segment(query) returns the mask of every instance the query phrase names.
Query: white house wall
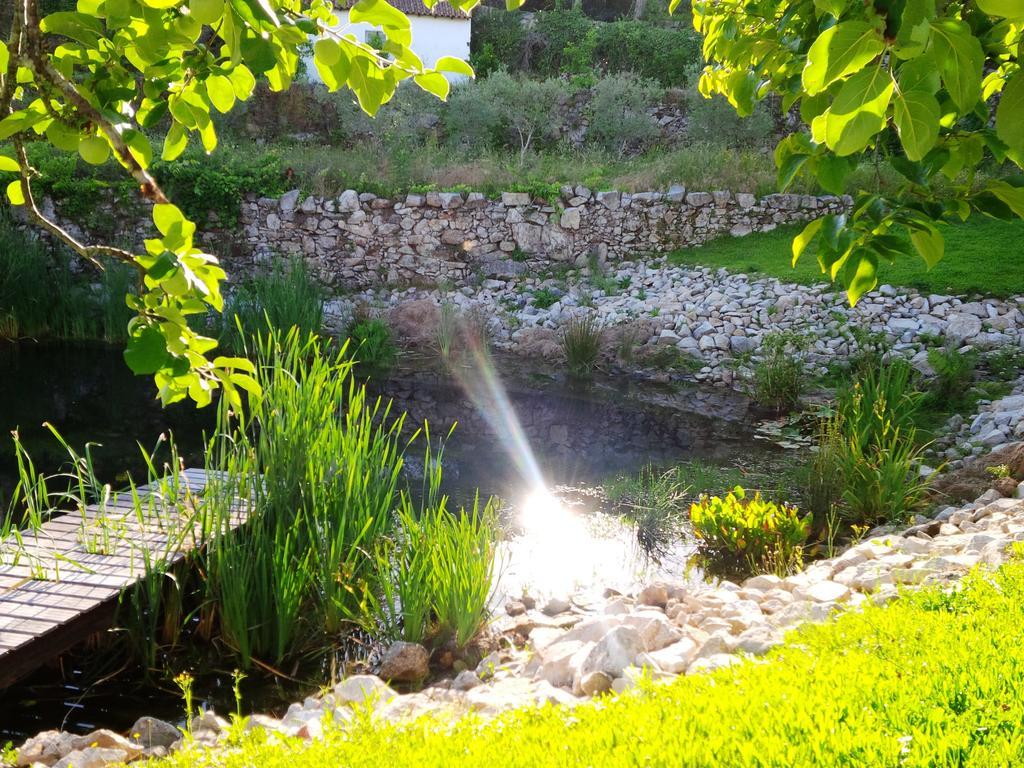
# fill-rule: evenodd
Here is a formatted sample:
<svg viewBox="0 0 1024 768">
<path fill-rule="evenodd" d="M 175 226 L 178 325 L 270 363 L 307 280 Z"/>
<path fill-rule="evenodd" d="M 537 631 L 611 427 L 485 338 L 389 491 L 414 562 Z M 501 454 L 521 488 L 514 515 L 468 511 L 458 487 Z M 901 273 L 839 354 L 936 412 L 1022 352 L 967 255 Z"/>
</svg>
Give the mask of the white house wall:
<svg viewBox="0 0 1024 768">
<path fill-rule="evenodd" d="M 440 57 L 453 56 L 467 61 L 470 50 L 471 19 L 457 19 L 409 15 L 412 37 L 411 49 L 421 58 L 425 66 L 433 66 Z M 351 34 L 361 41 L 365 41 L 368 33 L 380 29 L 365 23 L 348 23 L 348 11 L 338 11 L 339 24 L 334 30 L 340 34 Z M 322 82 L 310 55 L 306 60 L 307 70 L 309 79 L 314 82 Z M 465 75 L 445 73 L 449 80 L 455 82 L 465 80 Z"/>
</svg>

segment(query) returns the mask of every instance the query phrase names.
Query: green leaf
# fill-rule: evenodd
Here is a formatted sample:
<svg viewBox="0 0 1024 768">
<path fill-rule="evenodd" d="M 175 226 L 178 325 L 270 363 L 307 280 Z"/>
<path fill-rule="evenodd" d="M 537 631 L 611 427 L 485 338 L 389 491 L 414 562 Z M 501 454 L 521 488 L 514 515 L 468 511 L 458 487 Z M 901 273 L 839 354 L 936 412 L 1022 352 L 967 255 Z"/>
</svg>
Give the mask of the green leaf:
<svg viewBox="0 0 1024 768">
<path fill-rule="evenodd" d="M 250 97 L 256 85 L 256 81 L 249 68 L 244 65 L 238 64 L 231 72 L 229 76 L 237 99 L 245 101 Z"/>
<path fill-rule="evenodd" d="M 906 0 L 900 19 L 899 29 L 896 38 L 897 45 L 896 52 L 899 57 L 905 59 L 912 59 L 919 56 L 926 48 L 930 32 L 930 21 L 936 17 L 936 0 Z"/>
<path fill-rule="evenodd" d="M 995 127 L 997 136 L 1013 150 L 1019 152 L 1024 152 L 1024 72 L 1018 70 L 1004 86 L 996 113 Z"/>
<path fill-rule="evenodd" d="M 848 255 L 844 264 L 843 281 L 847 288 L 847 295 L 850 305 L 854 307 L 864 294 L 876 287 L 877 283 L 877 275 L 878 259 L 877 255 L 865 249 L 861 248 L 855 250 Z"/>
<path fill-rule="evenodd" d="M 835 195 L 842 195 L 846 190 L 846 181 L 853 166 L 849 160 L 830 154 L 825 154 L 816 159 L 815 175 L 819 183 L 824 190 Z"/>
<path fill-rule="evenodd" d="M 27 108 L 12 113 L 0 121 L 0 140 L 6 139 L 15 134 L 26 130 L 45 119 L 46 117 L 45 113 L 33 109 Z"/>
<path fill-rule="evenodd" d="M 25 205 L 25 199 L 20 180 L 16 180 L 9 183 L 6 188 L 6 194 L 8 199 L 12 205 L 16 206 Z"/>
<path fill-rule="evenodd" d="M 217 356 L 212 362 L 215 367 L 222 368 L 229 368 L 244 371 L 251 374 L 255 372 L 255 366 L 250 360 L 240 357 Z"/>
<path fill-rule="evenodd" d="M 47 34 L 61 35 L 70 38 L 90 47 L 97 46 L 99 38 L 103 36 L 104 30 L 102 22 L 91 16 L 75 12 L 57 12 L 44 17 L 40 22 L 40 29 Z"/>
<path fill-rule="evenodd" d="M 401 11 L 382 0 L 360 0 L 349 9 L 349 18 L 350 24 L 360 22 L 383 28 L 388 38 L 404 46 L 411 43 L 411 26 L 408 17 Z"/>
<path fill-rule="evenodd" d="M 475 77 L 475 73 L 472 67 L 465 61 L 456 57 L 450 56 L 442 56 L 434 63 L 434 69 L 441 71 L 465 75 L 469 77 Z"/>
<path fill-rule="evenodd" d="M 939 73 L 936 67 L 929 57 L 920 57 L 903 63 L 898 72 L 897 79 L 900 88 L 906 91 L 916 90 L 925 91 L 933 95 L 939 90 L 941 83 Z"/>
<path fill-rule="evenodd" d="M 185 149 L 188 143 L 188 138 L 185 130 L 180 123 L 175 122 L 171 126 L 165 138 L 162 153 L 162 159 L 165 161 L 172 161 L 178 157 Z"/>
<path fill-rule="evenodd" d="M 1024 18 L 1024 0 L 977 0 L 978 7 L 985 13 L 1010 19 L 1017 20 Z"/>
<path fill-rule="evenodd" d="M 0 155 L 0 172 L 9 172 L 20 173 L 20 167 L 17 161 L 13 158 L 4 155 Z"/>
<path fill-rule="evenodd" d="M 839 156 L 845 156 L 864 150 L 877 133 L 885 127 L 887 110 L 895 85 L 888 71 L 879 65 L 857 73 L 848 79 L 840 89 L 830 108 L 825 114 L 825 144 Z"/>
<path fill-rule="evenodd" d="M 944 256 L 944 238 L 935 226 L 912 230 L 910 234 L 910 239 L 914 248 L 926 264 L 929 270 L 935 266 Z"/>
<path fill-rule="evenodd" d="M 822 228 L 825 219 L 816 219 L 807 224 L 799 234 L 794 237 L 792 244 L 792 266 L 795 267 L 800 257 L 806 249 L 809 244 Z"/>
<path fill-rule="evenodd" d="M 315 61 L 323 66 L 330 67 L 337 63 L 341 55 L 340 45 L 335 40 L 327 38 L 321 38 L 315 42 L 313 48 Z"/>
<path fill-rule="evenodd" d="M 447 98 L 450 88 L 450 84 L 443 74 L 436 72 L 414 76 L 414 81 L 424 90 L 433 94 L 443 101 Z"/>
<path fill-rule="evenodd" d="M 952 100 L 962 112 L 968 112 L 974 107 L 980 97 L 982 72 L 985 57 L 980 41 L 972 35 L 969 27 L 962 21 L 947 18 L 932 23 L 934 53 L 943 82 Z"/>
<path fill-rule="evenodd" d="M 802 76 L 803 85 L 808 94 L 814 95 L 824 90 L 834 82 L 846 76 L 859 71 L 885 50 L 885 43 L 876 29 L 865 21 L 849 21 L 840 23 L 822 33 L 810 47 Z"/>
<path fill-rule="evenodd" d="M 1004 181 L 993 181 L 988 184 L 987 189 L 1001 201 L 1005 204 L 1020 218 L 1024 218 L 1024 188 L 1014 186 Z"/>
<path fill-rule="evenodd" d="M 9 61 L 9 51 L 6 44 L 2 41 L 0 41 L 0 72 L 6 72 Z"/>
<path fill-rule="evenodd" d="M 230 79 L 222 75 L 212 75 L 206 80 L 207 92 L 211 102 L 216 109 L 222 113 L 226 113 L 230 111 L 234 105 L 236 98 L 233 85 Z"/>
<path fill-rule="evenodd" d="M 940 112 L 938 102 L 934 95 L 925 91 L 908 91 L 896 90 L 895 95 L 893 116 L 905 153 L 909 159 L 916 162 L 922 159 L 934 146 L 938 137 Z"/>
<path fill-rule="evenodd" d="M 146 325 L 139 332 L 131 334 L 123 357 L 131 370 L 137 374 L 153 374 L 162 369 L 167 361 L 168 356 L 167 347 L 167 341 L 157 325 Z"/>
<path fill-rule="evenodd" d="M 155 224 L 162 235 L 166 236 L 170 234 L 176 227 L 180 227 L 186 220 L 180 209 L 176 205 L 169 204 L 156 204 L 153 208 L 153 219 Z"/>
<path fill-rule="evenodd" d="M 829 14 L 838 20 L 846 8 L 846 0 L 814 0 L 814 5 L 816 10 L 823 14 Z"/>
</svg>

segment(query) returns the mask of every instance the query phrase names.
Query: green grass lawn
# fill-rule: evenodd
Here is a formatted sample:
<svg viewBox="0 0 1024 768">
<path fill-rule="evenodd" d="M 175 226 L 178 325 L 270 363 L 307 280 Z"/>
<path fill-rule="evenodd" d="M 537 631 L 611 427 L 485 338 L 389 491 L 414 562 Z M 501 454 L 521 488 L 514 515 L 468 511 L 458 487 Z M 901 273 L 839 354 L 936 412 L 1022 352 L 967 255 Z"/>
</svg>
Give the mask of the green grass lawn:
<svg viewBox="0 0 1024 768">
<path fill-rule="evenodd" d="M 362 767 L 415 768 L 521 766 L 528 768 L 555 766 L 721 766 L 725 767 L 882 766 L 1010 766 L 1024 763 L 1024 565 L 1014 562 L 992 575 L 979 573 L 968 578 L 962 591 L 949 594 L 930 588 L 884 607 L 850 613 L 828 624 L 804 627 L 767 656 L 765 663 L 751 662 L 709 675 L 698 675 L 574 708 L 510 712 L 494 722 L 419 722 L 401 727 L 366 722 L 347 732 L 330 731 L 323 742 L 271 741 L 259 734 L 240 738 L 234 749 L 207 753 L 185 751 L 157 764 L 164 767 L 206 766 L 280 768 Z"/>
<path fill-rule="evenodd" d="M 943 228 L 946 244 L 945 258 L 930 272 L 919 258 L 907 258 L 892 265 L 882 264 L 879 269 L 879 283 L 918 288 L 924 292 L 964 295 L 976 294 L 1003 297 L 1024 293 L 1024 221 L 1005 222 L 976 216 L 964 224 Z M 722 267 L 738 272 L 762 274 L 793 282 L 808 284 L 827 281 L 810 251 L 802 257 L 795 268 L 791 267 L 791 240 L 800 228 L 786 227 L 767 233 L 757 233 L 741 238 L 722 237 L 702 247 L 679 250 L 669 255 L 670 262 L 677 264 Z"/>
</svg>

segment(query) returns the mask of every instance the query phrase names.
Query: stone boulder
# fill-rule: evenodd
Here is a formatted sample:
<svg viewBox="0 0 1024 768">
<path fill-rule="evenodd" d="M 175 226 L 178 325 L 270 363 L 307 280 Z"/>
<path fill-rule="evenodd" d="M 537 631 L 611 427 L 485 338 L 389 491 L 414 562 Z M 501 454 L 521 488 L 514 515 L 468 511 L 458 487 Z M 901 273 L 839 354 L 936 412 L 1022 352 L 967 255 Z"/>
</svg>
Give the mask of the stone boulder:
<svg viewBox="0 0 1024 768">
<path fill-rule="evenodd" d="M 621 625 L 612 629 L 588 651 L 586 657 L 582 659 L 573 683 L 574 692 L 581 691 L 582 680 L 594 672 L 604 672 L 613 679 L 621 676 L 624 669 L 632 665 L 637 656 L 643 652 L 644 648 L 643 640 L 638 630 L 633 627 Z"/>
<path fill-rule="evenodd" d="M 130 737 L 137 742 L 145 749 L 152 749 L 160 747 L 168 748 L 182 737 L 182 732 L 171 723 L 148 716 L 144 716 L 135 721 L 129 732 Z"/>
<path fill-rule="evenodd" d="M 426 678 L 429 673 L 429 653 L 424 646 L 414 643 L 399 641 L 392 644 L 384 654 L 379 671 L 379 675 L 381 679 L 397 682 L 417 682 Z"/>
<path fill-rule="evenodd" d="M 392 309 L 389 316 L 389 324 L 397 337 L 409 343 L 420 345 L 433 343 L 436 338 L 440 321 L 440 309 L 431 299 L 416 299 L 401 303 Z"/>
</svg>

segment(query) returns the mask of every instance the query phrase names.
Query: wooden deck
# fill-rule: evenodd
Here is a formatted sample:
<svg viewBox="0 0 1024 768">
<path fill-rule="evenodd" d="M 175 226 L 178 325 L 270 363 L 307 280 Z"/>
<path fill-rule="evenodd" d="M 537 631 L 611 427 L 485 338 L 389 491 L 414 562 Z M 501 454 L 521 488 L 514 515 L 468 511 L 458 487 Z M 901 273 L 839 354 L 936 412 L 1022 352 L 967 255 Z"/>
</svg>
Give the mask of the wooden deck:
<svg viewBox="0 0 1024 768">
<path fill-rule="evenodd" d="M 142 580 L 152 564 L 171 566 L 202 540 L 202 528 L 193 503 L 207 487 L 207 476 L 203 470 L 187 469 L 180 476 L 179 503 L 172 505 L 162 498 L 156 483 L 136 489 L 142 504 L 136 505 L 131 495 L 122 493 L 102 507 L 94 504 L 81 511 L 54 516 L 35 532 L 23 531 L 21 541 L 0 541 L 0 690 L 60 655 L 95 632 L 109 629 L 121 592 Z M 239 505 L 230 522 L 233 529 L 245 521 L 245 512 Z"/>
</svg>

